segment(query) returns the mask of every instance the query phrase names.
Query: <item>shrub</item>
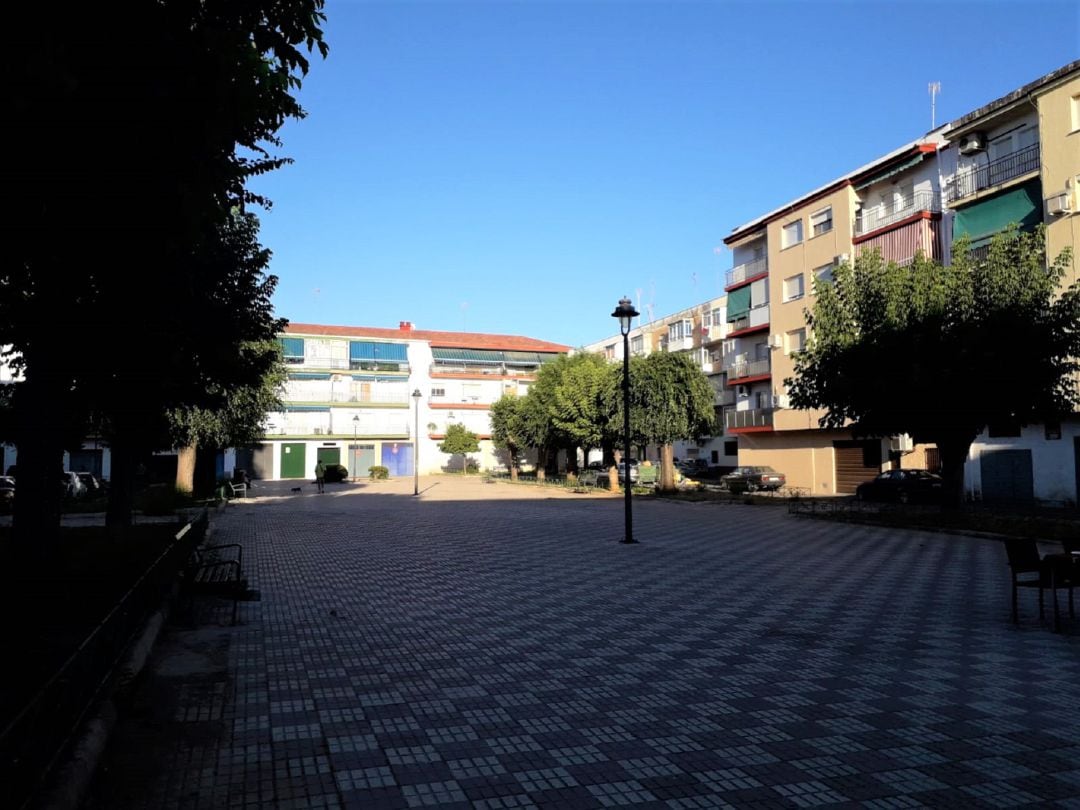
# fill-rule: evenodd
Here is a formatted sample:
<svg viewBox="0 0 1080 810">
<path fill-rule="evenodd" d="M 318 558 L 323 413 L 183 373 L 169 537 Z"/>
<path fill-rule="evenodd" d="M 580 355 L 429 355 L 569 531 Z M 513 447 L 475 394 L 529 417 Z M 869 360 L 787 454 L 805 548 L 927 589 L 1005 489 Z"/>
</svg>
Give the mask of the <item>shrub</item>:
<svg viewBox="0 0 1080 810">
<path fill-rule="evenodd" d="M 326 483 L 337 483 L 346 480 L 349 476 L 348 470 L 344 465 L 338 464 L 326 465 L 324 478 Z"/>
<path fill-rule="evenodd" d="M 377 465 L 370 468 L 370 477 L 374 480 L 381 480 L 389 478 L 389 470 L 386 466 Z"/>
</svg>

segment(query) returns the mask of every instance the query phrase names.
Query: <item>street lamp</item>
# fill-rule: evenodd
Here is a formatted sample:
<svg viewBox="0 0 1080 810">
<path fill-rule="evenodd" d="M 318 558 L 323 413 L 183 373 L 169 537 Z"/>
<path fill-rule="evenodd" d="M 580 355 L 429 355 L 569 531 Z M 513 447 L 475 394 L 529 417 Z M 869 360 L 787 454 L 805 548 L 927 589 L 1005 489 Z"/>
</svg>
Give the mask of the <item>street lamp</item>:
<svg viewBox="0 0 1080 810">
<path fill-rule="evenodd" d="M 631 329 L 633 319 L 639 315 L 629 298 L 623 297 L 611 316 L 618 319 L 623 340 L 623 377 L 622 382 L 624 421 L 624 483 L 625 538 L 620 543 L 631 544 L 638 542 L 633 538 L 632 527 L 632 516 L 630 464 L 631 443 L 630 434 L 630 387 L 629 364 L 629 341 L 628 336 Z"/>
<path fill-rule="evenodd" d="M 418 496 L 419 445 L 420 443 L 419 424 L 419 409 L 420 399 L 422 396 L 421 392 L 417 387 L 412 394 L 415 406 L 415 411 L 414 418 L 415 422 L 414 433 L 415 437 L 414 458 L 414 496 Z"/>
<path fill-rule="evenodd" d="M 357 454 L 358 450 L 357 443 L 357 437 L 358 425 L 360 420 L 358 415 L 354 415 L 352 419 L 354 434 L 354 440 L 352 448 L 353 481 L 356 482 L 357 478 Z"/>
</svg>

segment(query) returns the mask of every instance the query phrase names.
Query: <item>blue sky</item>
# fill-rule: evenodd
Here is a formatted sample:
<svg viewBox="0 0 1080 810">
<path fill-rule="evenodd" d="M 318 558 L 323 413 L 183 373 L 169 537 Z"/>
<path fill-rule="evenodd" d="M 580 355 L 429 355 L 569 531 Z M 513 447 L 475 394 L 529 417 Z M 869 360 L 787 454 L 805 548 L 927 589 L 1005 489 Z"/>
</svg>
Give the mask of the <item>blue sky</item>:
<svg viewBox="0 0 1080 810">
<path fill-rule="evenodd" d="M 929 81 L 939 81 L 938 123 L 957 117 L 1080 56 L 1080 4 L 1073 0 L 898 2 L 650 2 L 610 0 L 443 2 L 328 0 L 325 32 L 331 55 L 314 65 L 299 96 L 309 116 L 282 128 L 283 150 L 295 163 L 251 184 L 275 202 L 271 212 L 261 212 L 263 243 L 274 252 L 271 271 L 279 277 L 276 312 L 296 322 L 388 327 L 410 319 L 418 328 L 520 334 L 579 346 L 616 332 L 610 312 L 625 293 L 660 317 L 719 294 L 732 254 L 716 250 L 729 230 L 926 132 L 930 127 Z"/>
</svg>

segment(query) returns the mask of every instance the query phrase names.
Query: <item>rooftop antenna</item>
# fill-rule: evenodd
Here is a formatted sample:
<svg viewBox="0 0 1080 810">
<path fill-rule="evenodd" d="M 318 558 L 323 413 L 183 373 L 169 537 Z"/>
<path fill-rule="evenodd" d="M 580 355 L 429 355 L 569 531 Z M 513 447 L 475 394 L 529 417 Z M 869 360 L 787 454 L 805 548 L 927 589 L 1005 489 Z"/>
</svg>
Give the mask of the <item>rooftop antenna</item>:
<svg viewBox="0 0 1080 810">
<path fill-rule="evenodd" d="M 640 328 L 641 322 L 641 305 L 642 289 L 637 287 L 636 292 L 637 309 L 639 313 L 638 318 L 638 322 L 637 324 Z"/>
<path fill-rule="evenodd" d="M 931 100 L 931 131 L 936 127 L 936 97 L 941 91 L 941 83 L 936 81 L 928 83 L 928 90 Z"/>
</svg>

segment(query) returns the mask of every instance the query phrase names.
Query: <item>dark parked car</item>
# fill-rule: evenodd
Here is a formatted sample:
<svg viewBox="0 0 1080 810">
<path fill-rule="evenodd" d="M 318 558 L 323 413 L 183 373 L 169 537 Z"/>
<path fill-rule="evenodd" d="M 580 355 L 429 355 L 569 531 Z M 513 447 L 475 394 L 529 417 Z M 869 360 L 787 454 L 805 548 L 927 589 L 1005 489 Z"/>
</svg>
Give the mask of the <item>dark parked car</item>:
<svg viewBox="0 0 1080 810">
<path fill-rule="evenodd" d="M 85 497 L 90 498 L 97 498 L 102 497 L 105 493 L 104 487 L 102 483 L 93 473 L 85 472 L 78 472 L 76 474 L 85 487 Z"/>
<path fill-rule="evenodd" d="M 14 504 L 15 490 L 15 478 L 8 476 L 0 476 L 0 512 L 8 512 L 12 510 Z"/>
<path fill-rule="evenodd" d="M 777 472 L 769 466 L 740 466 L 730 473 L 721 477 L 721 482 L 732 492 L 772 491 L 777 490 L 784 486 L 786 482 L 784 474 Z"/>
<path fill-rule="evenodd" d="M 943 478 L 924 469 L 902 469 L 883 472 L 875 478 L 859 485 L 856 490 L 857 500 L 876 501 L 890 501 L 902 503 L 917 502 L 935 502 L 941 499 L 943 492 Z"/>
<path fill-rule="evenodd" d="M 326 465 L 325 472 L 325 479 L 326 483 L 336 483 L 344 481 L 350 477 L 348 469 L 343 465 L 337 464 Z"/>
</svg>

